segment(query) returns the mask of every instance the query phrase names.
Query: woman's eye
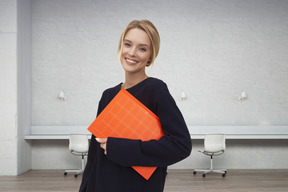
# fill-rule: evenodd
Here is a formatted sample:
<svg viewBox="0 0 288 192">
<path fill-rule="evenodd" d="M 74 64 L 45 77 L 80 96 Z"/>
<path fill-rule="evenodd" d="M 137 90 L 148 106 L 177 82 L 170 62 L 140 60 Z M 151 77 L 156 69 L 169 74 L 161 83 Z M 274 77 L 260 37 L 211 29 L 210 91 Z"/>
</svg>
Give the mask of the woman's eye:
<svg viewBox="0 0 288 192">
<path fill-rule="evenodd" d="M 141 51 L 145 51 L 146 52 L 147 51 L 146 48 L 140 48 Z"/>
<path fill-rule="evenodd" d="M 130 47 L 130 44 L 129 43 L 125 43 L 123 44 L 127 47 Z"/>
</svg>

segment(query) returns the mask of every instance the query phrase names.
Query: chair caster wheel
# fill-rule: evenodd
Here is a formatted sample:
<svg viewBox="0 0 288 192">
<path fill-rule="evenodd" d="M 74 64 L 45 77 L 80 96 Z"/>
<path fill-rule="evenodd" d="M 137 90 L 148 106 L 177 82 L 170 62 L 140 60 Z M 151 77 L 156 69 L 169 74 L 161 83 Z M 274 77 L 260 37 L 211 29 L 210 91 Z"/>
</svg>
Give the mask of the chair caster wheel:
<svg viewBox="0 0 288 192">
<path fill-rule="evenodd" d="M 79 176 L 76 174 L 73 176 L 76 178 Z"/>
<path fill-rule="evenodd" d="M 67 172 L 64 172 L 64 176 L 67 176 Z"/>
<path fill-rule="evenodd" d="M 194 171 L 193 174 L 196 175 L 196 171 Z"/>
<path fill-rule="evenodd" d="M 206 177 L 206 174 L 202 174 L 202 177 Z"/>
</svg>

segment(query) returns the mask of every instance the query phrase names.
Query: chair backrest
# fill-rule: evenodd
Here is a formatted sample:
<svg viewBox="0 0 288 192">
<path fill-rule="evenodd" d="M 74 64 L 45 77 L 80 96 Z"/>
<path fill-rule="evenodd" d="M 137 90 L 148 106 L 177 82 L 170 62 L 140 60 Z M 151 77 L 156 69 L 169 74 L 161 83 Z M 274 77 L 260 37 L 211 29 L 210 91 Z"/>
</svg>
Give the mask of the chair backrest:
<svg viewBox="0 0 288 192">
<path fill-rule="evenodd" d="M 225 151 L 226 147 L 225 140 L 225 135 L 223 134 L 208 134 L 205 136 L 204 145 L 204 150 L 208 152 L 214 152 Z"/>
<path fill-rule="evenodd" d="M 70 151 L 74 151 L 80 153 L 84 153 L 88 152 L 89 146 L 88 136 L 84 134 L 70 134 L 69 137 L 69 149 Z"/>
</svg>

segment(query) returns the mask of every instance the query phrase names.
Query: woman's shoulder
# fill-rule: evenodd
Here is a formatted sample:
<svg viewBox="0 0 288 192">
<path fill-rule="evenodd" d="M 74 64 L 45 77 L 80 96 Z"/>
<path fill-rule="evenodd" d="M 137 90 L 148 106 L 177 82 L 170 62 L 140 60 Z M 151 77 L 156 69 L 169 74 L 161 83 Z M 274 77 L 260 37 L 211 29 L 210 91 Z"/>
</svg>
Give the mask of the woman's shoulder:
<svg viewBox="0 0 288 192">
<path fill-rule="evenodd" d="M 157 89 L 157 90 L 165 88 L 167 88 L 167 87 L 166 83 L 162 80 L 154 77 L 150 77 L 147 79 L 149 79 L 148 83 L 150 88 L 151 87 L 153 89 Z"/>
<path fill-rule="evenodd" d="M 113 87 L 107 88 L 107 89 L 103 91 L 102 95 L 102 99 L 103 97 L 106 98 L 114 98 L 114 97 L 119 91 L 121 87 L 121 84 L 119 84 Z"/>
</svg>

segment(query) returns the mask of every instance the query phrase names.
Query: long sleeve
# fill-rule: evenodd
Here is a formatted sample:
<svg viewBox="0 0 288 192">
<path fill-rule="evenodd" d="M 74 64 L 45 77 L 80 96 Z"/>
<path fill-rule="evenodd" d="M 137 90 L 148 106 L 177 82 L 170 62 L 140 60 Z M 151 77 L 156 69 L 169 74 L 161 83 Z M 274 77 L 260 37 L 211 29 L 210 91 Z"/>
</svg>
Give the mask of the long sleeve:
<svg viewBox="0 0 288 192">
<path fill-rule="evenodd" d="M 186 125 L 181 113 L 177 107 L 175 102 L 171 96 L 166 85 L 163 81 L 153 78 L 149 78 L 127 90 L 143 104 L 159 117 L 162 129 L 165 135 L 158 140 L 144 141 L 108 137 L 107 148 L 108 155 L 105 155 L 103 150 L 95 140 L 95 136 L 92 136 L 89 150 L 88 159 L 85 170 L 83 174 L 82 181 L 79 192 L 99 192 L 116 191 L 135 192 L 158 192 L 163 191 L 167 172 L 167 166 L 183 159 L 189 155 L 191 151 L 191 139 Z M 99 115 L 121 89 L 121 84 L 108 89 L 103 92 L 101 99 L 99 103 L 97 115 Z M 148 181 L 135 171 L 131 166 L 138 166 L 156 166 L 158 167 Z"/>
<path fill-rule="evenodd" d="M 109 137 L 107 144 L 107 157 L 112 161 L 122 166 L 150 166 L 165 167 L 181 160 L 189 156 L 190 155 L 192 146 L 189 132 L 183 117 L 174 100 L 170 94 L 168 89 L 165 83 L 158 83 L 157 86 L 153 86 L 149 91 L 149 99 L 145 98 L 141 100 L 145 101 L 149 100 L 146 103 L 150 108 L 159 118 L 164 136 L 157 140 L 144 141 L 119 138 L 115 138 Z"/>
</svg>

